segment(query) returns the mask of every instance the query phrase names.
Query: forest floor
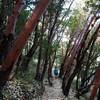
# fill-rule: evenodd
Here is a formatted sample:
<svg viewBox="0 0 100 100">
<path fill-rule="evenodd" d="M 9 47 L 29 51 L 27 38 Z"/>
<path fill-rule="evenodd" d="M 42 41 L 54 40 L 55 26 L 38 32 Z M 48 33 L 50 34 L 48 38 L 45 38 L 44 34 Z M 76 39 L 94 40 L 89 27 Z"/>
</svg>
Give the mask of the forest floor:
<svg viewBox="0 0 100 100">
<path fill-rule="evenodd" d="M 47 81 L 47 84 L 46 82 L 44 83 L 45 87 L 45 91 L 44 91 L 43 95 L 40 100 L 78 100 L 80 99 L 76 99 L 78 98 L 74 97 L 75 95 L 75 90 L 71 88 L 69 94 L 68 98 L 63 95 L 61 87 L 62 83 L 60 79 L 59 78 L 55 78 L 52 80 L 53 86 L 50 86 Z M 80 100 L 87 100 L 86 98 L 82 97 L 81 96 Z"/>
<path fill-rule="evenodd" d="M 41 83 L 34 80 L 32 84 L 25 85 L 25 84 L 26 83 L 22 84 L 16 81 L 11 81 L 7 82 L 6 86 L 5 86 L 3 91 L 4 99 L 0 99 L 1 100 L 79 100 L 74 97 L 75 93 L 75 89 L 73 88 L 71 88 L 69 94 L 68 98 L 67 98 L 63 95 L 61 87 L 62 83 L 62 81 L 58 78 L 53 78 L 52 81 L 53 85 L 51 86 L 49 85 L 48 80 L 44 80 L 44 86 L 41 86 Z M 82 98 L 82 96 L 80 100 L 87 100 L 86 98 Z"/>
<path fill-rule="evenodd" d="M 52 84 L 53 82 L 53 86 L 49 86 L 49 84 L 45 84 L 45 89 L 44 93 L 42 97 L 42 100 L 65 100 L 65 97 L 62 92 L 61 85 L 61 80 L 57 78 L 55 78 L 54 80 L 53 78 Z"/>
</svg>

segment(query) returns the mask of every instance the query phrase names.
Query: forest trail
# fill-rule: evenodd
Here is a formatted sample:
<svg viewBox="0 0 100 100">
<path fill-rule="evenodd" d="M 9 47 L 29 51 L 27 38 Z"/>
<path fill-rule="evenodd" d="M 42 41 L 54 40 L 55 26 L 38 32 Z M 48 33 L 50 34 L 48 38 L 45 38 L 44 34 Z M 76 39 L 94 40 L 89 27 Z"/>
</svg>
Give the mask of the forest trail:
<svg viewBox="0 0 100 100">
<path fill-rule="evenodd" d="M 42 100 L 66 100 L 63 98 L 65 98 L 62 92 L 61 85 L 61 80 L 58 78 L 54 79 L 53 78 L 52 84 L 53 82 L 53 86 L 52 87 L 48 85 L 45 85 L 45 89 L 44 93 L 42 97 Z"/>
</svg>

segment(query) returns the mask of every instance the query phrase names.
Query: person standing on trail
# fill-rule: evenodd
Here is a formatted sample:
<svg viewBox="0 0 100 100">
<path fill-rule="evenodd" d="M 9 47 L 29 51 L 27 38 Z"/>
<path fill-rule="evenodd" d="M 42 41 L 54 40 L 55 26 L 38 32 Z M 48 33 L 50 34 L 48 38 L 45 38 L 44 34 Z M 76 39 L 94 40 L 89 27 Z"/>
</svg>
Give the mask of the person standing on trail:
<svg viewBox="0 0 100 100">
<path fill-rule="evenodd" d="M 52 70 L 52 76 L 55 77 L 59 77 L 59 75 L 60 71 L 58 67 L 53 67 Z"/>
</svg>

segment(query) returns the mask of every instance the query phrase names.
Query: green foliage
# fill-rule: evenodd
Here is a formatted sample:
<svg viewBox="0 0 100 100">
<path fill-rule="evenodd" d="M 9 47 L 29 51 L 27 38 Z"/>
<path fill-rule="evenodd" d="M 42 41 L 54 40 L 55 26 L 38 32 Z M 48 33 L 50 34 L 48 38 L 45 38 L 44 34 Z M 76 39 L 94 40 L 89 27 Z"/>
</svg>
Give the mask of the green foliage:
<svg viewBox="0 0 100 100">
<path fill-rule="evenodd" d="M 62 24 L 62 26 L 68 27 L 69 30 L 70 32 L 68 33 L 72 34 L 75 33 L 76 29 L 79 27 L 81 29 L 83 28 L 83 25 L 84 25 L 84 19 L 85 19 L 85 16 L 82 15 L 82 13 L 78 9 L 76 9 L 72 11 L 71 15 L 69 17 L 67 20 L 64 21 L 63 20 L 61 24 Z M 79 25 L 80 24 L 80 25 Z M 79 26 L 80 26 L 80 27 Z"/>
<path fill-rule="evenodd" d="M 54 19 L 56 13 L 55 12 L 59 11 L 60 14 L 61 12 L 61 15 L 57 20 L 58 23 L 57 24 L 61 22 L 60 17 L 62 17 L 64 15 L 64 11 L 62 14 L 63 7 L 63 6 L 58 3 L 58 1 L 53 1 L 49 7 L 48 8 L 47 15 L 45 17 L 51 21 L 51 23 L 49 23 L 48 22 L 50 21 L 45 20 L 45 22 L 43 23 L 48 23 L 49 28 L 48 28 L 46 32 L 45 32 L 43 36 L 41 36 L 41 26 L 43 25 L 38 24 L 38 27 L 39 29 L 37 33 L 40 33 L 40 36 L 38 36 L 43 38 L 43 39 L 39 46 L 43 47 L 42 48 L 42 54 L 41 61 L 45 59 L 46 52 L 48 49 L 48 53 L 47 55 L 48 57 L 52 56 L 52 54 L 56 51 L 55 63 L 59 66 L 60 66 L 60 65 L 63 60 L 62 50 L 60 49 L 62 49 L 60 44 L 57 39 L 56 41 L 55 39 L 49 42 L 48 39 L 49 34 L 50 30 L 48 29 L 52 27 L 52 26 Z M 67 19 L 62 21 L 61 26 L 60 28 L 59 26 L 57 30 L 59 30 L 61 27 L 68 27 L 70 36 L 70 38 L 72 34 L 75 33 L 76 30 L 79 25 L 81 30 L 82 28 L 83 23 L 84 25 L 84 20 L 82 19 L 85 19 L 83 15 L 82 16 L 82 12 L 78 9 L 74 9 L 76 10 L 70 10 L 66 13 L 68 13 L 68 17 L 70 18 Z M 32 82 L 33 78 L 34 78 L 37 64 L 38 58 L 39 49 L 38 49 L 35 54 L 32 60 L 29 65 L 29 67 L 27 71 L 27 72 L 19 74 L 17 76 L 18 79 L 24 81 Z M 24 25 L 25 24 L 27 19 L 31 12 L 32 11 L 24 10 L 23 10 L 19 18 L 18 19 L 16 30 L 16 33 L 19 33 L 22 29 Z M 94 3 L 90 0 L 91 1 L 87 1 L 87 5 L 89 5 L 93 7 L 94 5 Z M 96 48 L 95 46 L 95 50 L 97 47 L 97 51 L 95 52 L 99 52 L 98 45 Z M 66 49 L 65 45 L 63 48 L 66 50 Z M 42 22 L 40 19 L 40 23 L 42 24 Z M 42 68 L 43 68 L 43 66 L 39 66 Z M 82 23 L 80 20 L 81 17 Z M 49 27 L 49 25 L 49 24 L 52 25 Z M 91 65 L 94 66 L 94 64 Z M 45 25 L 44 27 L 46 27 Z M 56 31 L 55 29 L 54 31 Z M 30 49 L 30 46 L 29 47 Z M 83 70 L 84 72 L 84 69 Z"/>
<path fill-rule="evenodd" d="M 58 41 L 55 41 L 52 45 L 53 50 L 58 50 L 56 49 L 60 48 L 60 45 Z"/>
<path fill-rule="evenodd" d="M 97 44 L 95 44 L 94 47 L 95 52 L 99 52 L 100 50 L 100 46 Z"/>
<path fill-rule="evenodd" d="M 7 15 L 10 16 L 11 16 L 14 6 L 15 2 L 14 0 L 8 0 L 7 3 L 8 7 L 7 5 L 8 9 L 7 7 Z"/>
<path fill-rule="evenodd" d="M 28 10 L 23 10 L 21 14 L 18 19 L 18 21 L 16 27 L 16 33 L 19 33 L 23 28 L 23 27 L 25 24 L 30 13 Z"/>
<path fill-rule="evenodd" d="M 86 3 L 87 8 L 92 7 L 94 10 L 99 9 L 100 9 L 100 3 L 99 5 L 97 4 L 97 0 L 87 0 Z M 98 1 L 99 3 L 100 1 L 98 0 Z"/>
<path fill-rule="evenodd" d="M 78 24 L 78 20 L 77 16 L 72 16 L 69 20 L 68 26 L 71 28 L 72 32 L 72 34 L 75 30 Z"/>
</svg>

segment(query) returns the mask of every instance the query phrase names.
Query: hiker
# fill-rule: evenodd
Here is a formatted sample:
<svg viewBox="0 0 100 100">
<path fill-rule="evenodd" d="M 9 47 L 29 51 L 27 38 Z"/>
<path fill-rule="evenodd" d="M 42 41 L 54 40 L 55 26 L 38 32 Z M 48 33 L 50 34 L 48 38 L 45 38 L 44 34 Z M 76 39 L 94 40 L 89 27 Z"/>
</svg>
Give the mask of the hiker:
<svg viewBox="0 0 100 100">
<path fill-rule="evenodd" d="M 59 77 L 59 75 L 60 71 L 58 67 L 53 67 L 52 70 L 52 76 L 55 77 Z"/>
</svg>

